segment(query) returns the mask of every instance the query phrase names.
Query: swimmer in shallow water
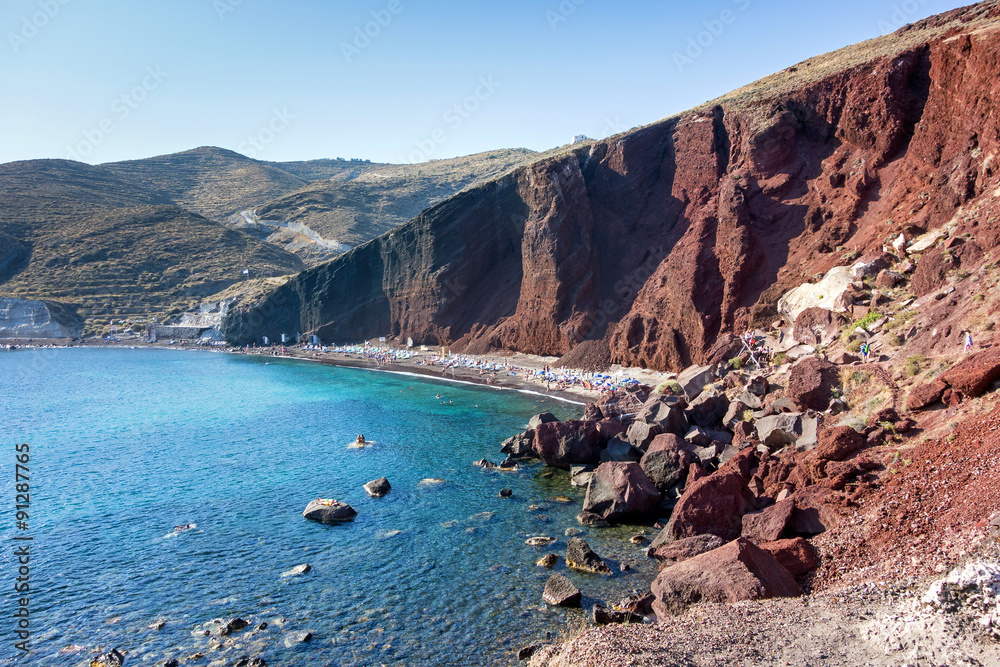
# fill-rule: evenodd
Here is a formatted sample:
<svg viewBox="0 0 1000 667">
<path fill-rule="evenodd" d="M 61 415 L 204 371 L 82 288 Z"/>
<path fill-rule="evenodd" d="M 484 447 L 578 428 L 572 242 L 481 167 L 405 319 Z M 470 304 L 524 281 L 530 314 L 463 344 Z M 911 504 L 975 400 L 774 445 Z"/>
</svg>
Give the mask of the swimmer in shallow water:
<svg viewBox="0 0 1000 667">
<path fill-rule="evenodd" d="M 366 444 L 366 440 L 364 435 L 362 434 L 358 434 L 358 435 L 355 442 L 357 445 L 362 445 Z"/>
</svg>

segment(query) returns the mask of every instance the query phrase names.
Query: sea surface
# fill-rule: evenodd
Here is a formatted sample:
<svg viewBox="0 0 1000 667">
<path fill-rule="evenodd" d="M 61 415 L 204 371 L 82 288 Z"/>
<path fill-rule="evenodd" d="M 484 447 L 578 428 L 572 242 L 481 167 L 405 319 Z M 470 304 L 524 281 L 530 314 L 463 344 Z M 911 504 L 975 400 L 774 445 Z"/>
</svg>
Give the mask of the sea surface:
<svg viewBox="0 0 1000 667">
<path fill-rule="evenodd" d="M 85 666 L 98 650 L 126 650 L 128 667 L 206 654 L 194 664 L 227 665 L 243 656 L 259 655 L 270 665 L 510 665 L 519 647 L 584 628 L 593 602 L 609 603 L 648 585 L 655 567 L 627 539 L 634 527 L 585 531 L 584 538 L 613 565 L 628 563 L 632 569 L 607 577 L 567 572 L 562 561 L 557 568 L 585 591 L 584 610 L 551 609 L 541 602 L 548 571 L 534 564 L 545 552 L 566 553 L 565 529 L 576 526 L 583 492 L 570 486 L 567 473 L 534 463 L 511 474 L 472 466 L 480 458 L 500 461 L 499 442 L 524 429 L 530 415 L 549 410 L 562 419 L 578 417 L 581 407 L 540 396 L 375 371 L 334 367 L 307 362 L 206 352 L 147 349 L 44 349 L 0 351 L 0 412 L 2 416 L 0 532 L 3 642 L 0 665 Z M 30 536 L 30 655 L 15 651 L 14 536 Z M 351 523 L 329 526 L 304 520 L 301 511 L 316 497 L 335 498 L 355 506 L 359 515 Z M 15 527 L 15 445 L 30 445 L 30 504 L 26 530 Z M 361 485 L 385 475 L 393 490 L 380 500 L 368 497 Z M 220 638 L 219 622 L 239 617 L 251 622 L 247 628 Z M 559 538 L 548 548 L 526 547 L 525 539 L 541 534 Z M 373 444 L 361 450 L 347 447 L 360 432 Z M 303 562 L 312 567 L 305 575 L 281 576 Z M 510 500 L 497 497 L 504 487 L 514 490 Z M 196 525 L 176 534 L 174 526 Z"/>
</svg>

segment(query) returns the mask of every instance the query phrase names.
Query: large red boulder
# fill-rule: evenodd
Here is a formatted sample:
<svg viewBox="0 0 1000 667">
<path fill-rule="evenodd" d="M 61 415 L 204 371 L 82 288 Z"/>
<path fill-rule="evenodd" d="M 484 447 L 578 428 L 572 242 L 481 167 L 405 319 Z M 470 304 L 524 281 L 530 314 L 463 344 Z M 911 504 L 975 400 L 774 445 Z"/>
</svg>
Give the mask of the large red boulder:
<svg viewBox="0 0 1000 667">
<path fill-rule="evenodd" d="M 653 394 L 647 400 L 643 407 L 635 416 L 635 421 L 659 425 L 662 432 L 684 435 L 688 429 L 688 423 L 683 411 L 687 404 L 686 400 L 682 397 L 658 394 Z"/>
<path fill-rule="evenodd" d="M 790 527 L 793 532 L 803 535 L 814 535 L 837 526 L 842 522 L 845 497 L 843 493 L 822 486 L 814 485 L 795 491 L 789 498 L 794 501 L 796 510 Z"/>
<path fill-rule="evenodd" d="M 618 436 L 626 432 L 626 427 L 618 419 L 610 418 L 606 418 L 599 421 L 596 426 L 600 441 L 606 441 Z"/>
<path fill-rule="evenodd" d="M 758 544 L 779 540 L 789 527 L 795 511 L 794 500 L 786 499 L 758 513 L 746 514 L 742 517 L 742 536 Z"/>
<path fill-rule="evenodd" d="M 604 462 L 594 472 L 589 483 L 583 507 L 584 511 L 599 515 L 610 521 L 620 520 L 629 516 L 650 512 L 655 508 L 660 498 L 660 494 L 637 462 Z"/>
<path fill-rule="evenodd" d="M 838 381 L 838 367 L 830 362 L 816 357 L 807 357 L 794 365 L 790 372 L 786 393 L 800 410 L 811 409 L 822 411 L 828 409 L 831 399 L 831 391 Z"/>
<path fill-rule="evenodd" d="M 652 606 L 662 622 L 667 615 L 680 613 L 689 605 L 700 601 L 717 602 L 735 602 L 776 597 L 800 596 L 801 590 L 791 573 L 768 552 L 742 537 L 721 547 L 674 565 L 661 571 L 652 584 L 652 591 L 656 599 Z"/>
<path fill-rule="evenodd" d="M 564 422 L 551 422 L 539 424 L 535 429 L 533 448 L 536 455 L 549 465 L 567 469 L 573 464 L 592 463 L 597 457 L 599 436 L 595 422 L 572 420 Z"/>
<path fill-rule="evenodd" d="M 600 411 L 604 418 L 619 418 L 623 415 L 634 415 L 640 410 L 648 398 L 648 393 L 643 389 L 637 388 L 631 391 L 623 389 L 619 389 L 604 395 L 595 403 L 595 407 Z"/>
<path fill-rule="evenodd" d="M 745 478 L 738 469 L 724 467 L 708 476 L 689 484 L 675 506 L 666 530 L 674 540 L 709 533 L 730 541 L 739 535 L 742 528 L 741 518 L 754 501 Z"/>
<path fill-rule="evenodd" d="M 957 391 L 968 397 L 977 397 L 984 393 L 995 380 L 1000 379 L 1000 350 L 991 349 L 986 351 L 971 354 L 940 376 L 939 379 L 950 386 L 953 391 Z"/>
<path fill-rule="evenodd" d="M 661 562 L 661 567 L 666 567 L 691 558 L 723 546 L 727 542 L 718 536 L 710 534 L 706 534 L 670 542 L 664 541 L 658 536 L 647 551 L 647 555 Z"/>
<path fill-rule="evenodd" d="M 768 543 L 758 544 L 761 548 L 768 552 L 795 577 L 805 574 L 819 566 L 820 562 L 815 550 L 809 542 L 800 536 L 790 539 L 780 540 Z"/>
<path fill-rule="evenodd" d="M 833 461 L 841 461 L 865 447 L 866 440 L 864 435 L 847 426 L 838 426 L 821 430 L 816 448 L 811 452 L 815 458 Z"/>
<path fill-rule="evenodd" d="M 766 454 L 762 456 L 761 461 L 754 476 L 754 481 L 761 490 L 761 495 L 772 499 L 777 498 L 778 494 L 787 489 L 794 490 L 795 486 L 792 474 L 797 468 L 801 455 L 793 449 L 789 448 L 776 454 Z"/>
<path fill-rule="evenodd" d="M 919 411 L 927 408 L 940 401 L 948 385 L 939 379 L 934 380 L 934 381 L 914 387 L 908 394 L 906 406 L 909 411 Z"/>
</svg>

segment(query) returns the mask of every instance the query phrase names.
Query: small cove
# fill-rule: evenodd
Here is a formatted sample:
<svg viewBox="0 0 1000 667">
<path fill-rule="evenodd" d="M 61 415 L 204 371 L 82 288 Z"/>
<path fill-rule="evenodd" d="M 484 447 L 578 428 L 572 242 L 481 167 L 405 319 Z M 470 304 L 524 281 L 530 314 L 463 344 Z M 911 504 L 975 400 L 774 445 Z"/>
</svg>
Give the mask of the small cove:
<svg viewBox="0 0 1000 667">
<path fill-rule="evenodd" d="M 21 441 L 31 444 L 33 564 L 33 654 L 16 664 L 81 665 L 96 647 L 129 650 L 129 665 L 150 665 L 202 651 L 211 660 L 259 654 L 273 665 L 510 665 L 517 648 L 586 618 L 587 611 L 546 609 L 540 595 L 549 571 L 534 565 L 545 552 L 565 553 L 565 529 L 575 526 L 583 491 L 569 486 L 567 473 L 531 464 L 512 474 L 473 467 L 481 457 L 497 461 L 500 441 L 524 428 L 529 415 L 548 410 L 563 419 L 578 416 L 580 407 L 536 395 L 438 381 L 434 379 L 279 359 L 168 350 L 20 350 L 0 357 L 5 449 Z M 609 603 L 648 585 L 653 567 L 627 539 L 632 527 L 585 531 L 584 536 L 602 556 L 634 566 L 609 578 L 565 572 L 588 595 Z M 302 520 L 302 508 L 318 495 L 351 503 L 360 513 L 349 525 L 325 526 Z M 251 627 L 225 638 L 234 645 L 211 650 L 212 619 L 249 619 Z M 369 499 L 360 485 L 385 475 L 394 487 L 385 498 Z M 549 534 L 559 540 L 543 550 L 524 545 L 525 538 Z M 376 443 L 360 450 L 346 447 L 358 432 Z M 300 562 L 313 568 L 302 576 L 280 576 Z M 171 528 L 185 523 L 198 526 L 175 536 Z M 514 490 L 511 500 L 496 497 L 501 487 Z M 4 480 L 5 494 L 13 496 L 12 480 Z"/>
</svg>

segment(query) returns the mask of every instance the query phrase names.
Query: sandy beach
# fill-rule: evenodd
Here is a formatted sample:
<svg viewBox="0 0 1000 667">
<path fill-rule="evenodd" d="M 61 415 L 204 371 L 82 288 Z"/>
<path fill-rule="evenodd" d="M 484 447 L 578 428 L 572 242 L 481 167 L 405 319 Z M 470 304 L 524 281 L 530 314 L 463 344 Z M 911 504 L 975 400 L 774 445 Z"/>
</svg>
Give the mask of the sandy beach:
<svg viewBox="0 0 1000 667">
<path fill-rule="evenodd" d="M 519 353 L 486 355 L 458 355 L 447 358 L 449 366 L 441 361 L 440 349 L 426 350 L 371 346 L 368 350 L 410 354 L 409 358 L 393 358 L 393 354 L 386 354 L 380 361 L 359 351 L 345 351 L 312 349 L 308 346 L 282 346 L 243 348 L 225 345 L 213 346 L 196 344 L 186 341 L 148 343 L 138 336 L 113 342 L 93 337 L 74 342 L 67 339 L 3 339 L 3 344 L 26 348 L 61 347 L 155 348 L 190 350 L 296 359 L 336 366 L 412 374 L 438 379 L 533 393 L 580 405 L 597 400 L 603 392 L 599 389 L 589 389 L 582 385 L 548 380 L 539 373 L 548 367 L 553 375 L 583 378 L 592 386 L 604 376 L 622 381 L 631 380 L 653 387 L 677 375 L 644 369 L 613 366 L 594 374 L 571 369 L 553 368 L 557 358 Z M 485 370 L 493 366 L 498 367 L 496 372 Z"/>
</svg>

